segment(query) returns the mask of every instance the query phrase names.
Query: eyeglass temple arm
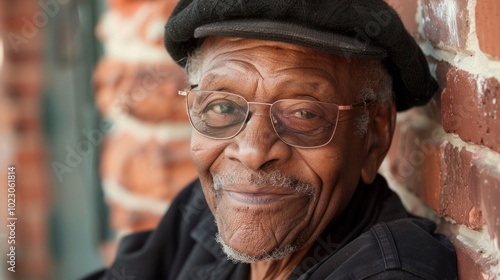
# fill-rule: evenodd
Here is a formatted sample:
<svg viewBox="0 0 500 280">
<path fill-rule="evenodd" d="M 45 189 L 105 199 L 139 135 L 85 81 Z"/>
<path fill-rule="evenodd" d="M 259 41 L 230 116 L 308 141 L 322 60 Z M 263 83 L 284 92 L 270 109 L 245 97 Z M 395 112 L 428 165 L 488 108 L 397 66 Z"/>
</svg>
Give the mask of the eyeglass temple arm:
<svg viewBox="0 0 500 280">
<path fill-rule="evenodd" d="M 195 85 L 190 85 L 188 89 L 180 90 L 178 91 L 178 95 L 185 96 L 187 96 L 188 93 L 190 89 L 191 90 L 197 87 L 199 85 L 197 84 L 193 84 Z"/>
<path fill-rule="evenodd" d="M 338 106 L 339 110 L 343 111 L 344 110 L 350 110 L 362 107 L 366 107 L 371 104 L 375 102 L 374 100 L 367 100 L 362 102 L 350 105 L 340 105 Z"/>
</svg>

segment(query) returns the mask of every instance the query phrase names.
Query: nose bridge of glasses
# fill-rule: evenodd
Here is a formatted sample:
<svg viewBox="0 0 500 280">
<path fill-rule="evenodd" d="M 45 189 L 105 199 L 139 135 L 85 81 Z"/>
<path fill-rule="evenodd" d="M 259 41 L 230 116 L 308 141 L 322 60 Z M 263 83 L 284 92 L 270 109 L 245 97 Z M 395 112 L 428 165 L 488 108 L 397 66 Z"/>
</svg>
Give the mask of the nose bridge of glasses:
<svg viewBox="0 0 500 280">
<path fill-rule="evenodd" d="M 274 103 L 256 102 L 247 102 L 248 104 L 249 110 L 252 114 L 252 116 L 270 115 L 270 109 L 266 111 L 267 110 L 259 110 L 251 109 L 252 105 L 260 105 L 266 106 L 270 108 L 273 104 Z M 252 106 L 254 107 L 256 106 Z"/>
</svg>

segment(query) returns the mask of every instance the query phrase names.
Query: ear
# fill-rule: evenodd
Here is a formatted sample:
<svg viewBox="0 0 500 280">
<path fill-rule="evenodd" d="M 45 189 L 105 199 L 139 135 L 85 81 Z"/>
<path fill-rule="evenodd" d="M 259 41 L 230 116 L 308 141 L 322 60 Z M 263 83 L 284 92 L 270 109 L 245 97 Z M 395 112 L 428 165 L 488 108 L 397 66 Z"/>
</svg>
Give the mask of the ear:
<svg viewBox="0 0 500 280">
<path fill-rule="evenodd" d="M 378 172 L 379 168 L 389 149 L 391 144 L 395 126 L 396 112 L 397 114 L 395 102 L 387 102 L 382 104 L 376 103 L 370 110 L 370 120 L 367 132 L 365 146 L 366 156 L 363 163 L 361 171 L 361 178 L 365 184 L 369 184 L 373 182 Z"/>
</svg>

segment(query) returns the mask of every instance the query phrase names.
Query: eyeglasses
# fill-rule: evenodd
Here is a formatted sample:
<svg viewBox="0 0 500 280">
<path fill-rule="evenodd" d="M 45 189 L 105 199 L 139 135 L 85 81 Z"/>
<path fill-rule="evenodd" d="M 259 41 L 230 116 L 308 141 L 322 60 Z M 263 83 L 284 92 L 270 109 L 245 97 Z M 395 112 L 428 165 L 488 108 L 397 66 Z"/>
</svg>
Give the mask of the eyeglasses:
<svg viewBox="0 0 500 280">
<path fill-rule="evenodd" d="M 272 103 L 250 102 L 241 96 L 227 92 L 189 89 L 178 91 L 179 95 L 186 96 L 186 102 L 189 119 L 194 129 L 206 137 L 219 140 L 232 138 L 240 133 L 251 116 L 250 105 L 262 105 L 269 106 L 271 123 L 273 128 L 280 139 L 288 145 L 301 148 L 315 148 L 327 145 L 332 139 L 336 129 L 338 121 L 339 112 L 351 110 L 358 108 L 365 108 L 372 101 L 367 101 L 351 105 L 340 105 L 318 101 L 295 99 L 282 99 Z"/>
</svg>

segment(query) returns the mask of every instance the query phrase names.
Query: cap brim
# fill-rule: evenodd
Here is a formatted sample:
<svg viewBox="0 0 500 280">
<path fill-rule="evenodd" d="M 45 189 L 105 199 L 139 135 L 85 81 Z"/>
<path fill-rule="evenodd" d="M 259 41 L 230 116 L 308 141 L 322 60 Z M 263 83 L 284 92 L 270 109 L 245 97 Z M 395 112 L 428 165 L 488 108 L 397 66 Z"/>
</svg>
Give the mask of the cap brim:
<svg viewBox="0 0 500 280">
<path fill-rule="evenodd" d="M 362 42 L 354 38 L 339 34 L 320 31 L 299 25 L 270 20 L 242 19 L 240 20 L 227 20 L 220 22 L 215 22 L 203 25 L 196 28 L 194 34 L 194 38 L 204 38 L 210 36 L 220 36 L 237 37 L 278 41 L 291 43 L 327 52 L 346 57 L 353 57 L 367 59 L 382 60 L 387 57 L 386 49 L 373 45 L 368 42 Z"/>
</svg>

